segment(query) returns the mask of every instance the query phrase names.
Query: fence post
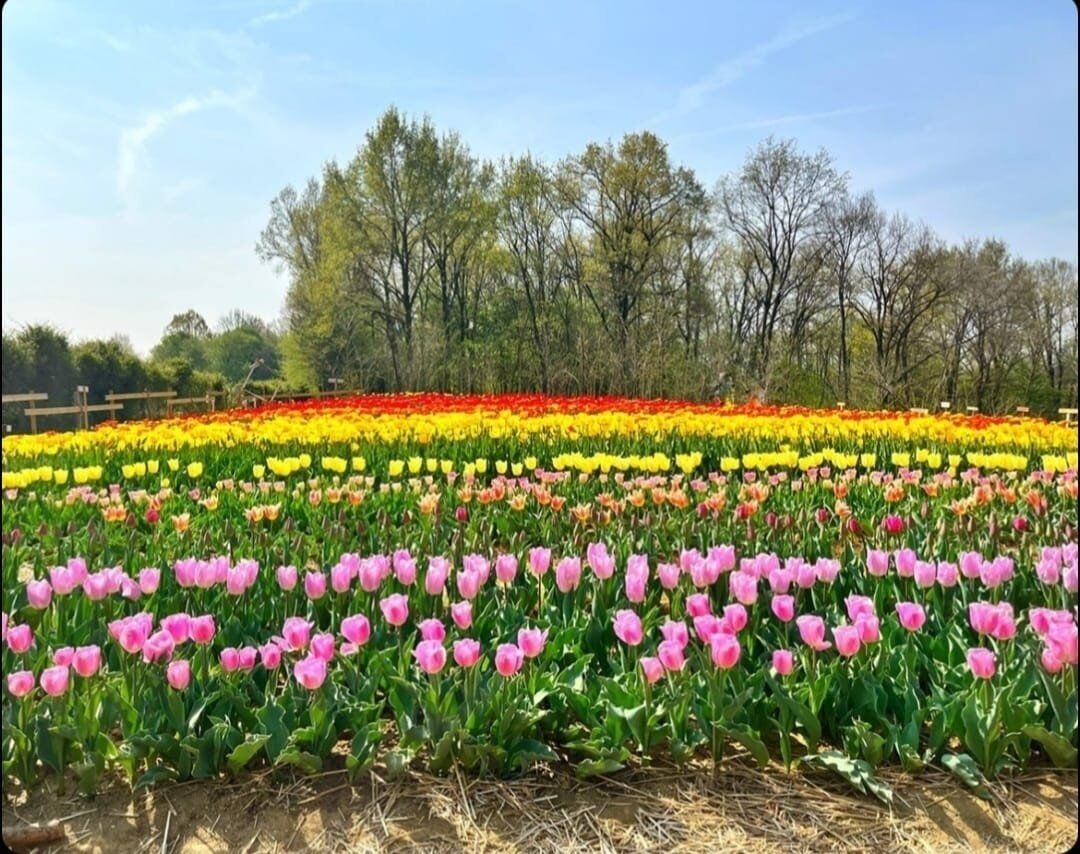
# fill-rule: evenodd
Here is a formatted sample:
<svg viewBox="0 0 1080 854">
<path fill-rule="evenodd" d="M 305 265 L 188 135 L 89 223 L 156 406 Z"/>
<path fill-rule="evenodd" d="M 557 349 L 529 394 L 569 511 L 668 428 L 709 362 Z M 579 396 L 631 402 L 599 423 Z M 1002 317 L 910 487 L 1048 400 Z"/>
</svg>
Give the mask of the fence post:
<svg viewBox="0 0 1080 854">
<path fill-rule="evenodd" d="M 35 406 L 34 401 L 30 401 L 30 408 L 28 412 L 30 422 L 31 432 L 32 434 L 36 434 L 37 430 L 37 424 L 36 413 L 33 412 Z M 36 392 L 31 388 L 30 394 L 32 395 Z"/>
</svg>

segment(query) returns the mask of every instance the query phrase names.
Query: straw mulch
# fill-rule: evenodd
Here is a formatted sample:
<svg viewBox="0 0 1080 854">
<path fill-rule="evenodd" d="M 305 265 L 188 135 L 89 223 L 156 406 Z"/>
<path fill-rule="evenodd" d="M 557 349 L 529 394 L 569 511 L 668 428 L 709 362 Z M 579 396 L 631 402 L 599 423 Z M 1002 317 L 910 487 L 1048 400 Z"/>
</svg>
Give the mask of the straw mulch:
<svg viewBox="0 0 1080 854">
<path fill-rule="evenodd" d="M 993 784 L 990 800 L 977 798 L 945 772 L 929 771 L 914 777 L 886 770 L 879 775 L 894 787 L 893 808 L 852 792 L 844 783 L 824 773 L 753 769 L 736 761 L 727 762 L 715 775 L 708 766 L 646 768 L 583 782 L 565 768 L 548 768 L 508 781 L 413 773 L 387 781 L 378 769 L 354 785 L 342 770 L 309 777 L 283 777 L 267 771 L 236 780 L 169 785 L 134 795 L 118 786 L 90 802 L 38 788 L 30 796 L 5 793 L 4 831 L 60 820 L 64 850 L 169 854 L 176 852 L 386 851 L 657 852 L 774 851 L 1067 851 L 1077 838 L 1077 773 L 1041 770 Z"/>
</svg>

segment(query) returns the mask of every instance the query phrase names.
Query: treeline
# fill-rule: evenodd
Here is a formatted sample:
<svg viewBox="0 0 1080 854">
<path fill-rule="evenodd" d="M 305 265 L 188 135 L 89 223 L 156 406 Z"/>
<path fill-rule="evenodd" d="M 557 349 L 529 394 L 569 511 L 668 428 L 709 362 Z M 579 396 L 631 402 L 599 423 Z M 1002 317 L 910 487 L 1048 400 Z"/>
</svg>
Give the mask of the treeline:
<svg viewBox="0 0 1080 854">
<path fill-rule="evenodd" d="M 876 407 L 935 406 L 940 399 L 997 412 L 1022 404 L 1047 413 L 1076 402 L 1077 390 L 1077 279 L 1075 265 L 1059 260 L 1031 261 L 1015 257 L 1001 241 L 987 238 L 950 246 L 925 225 L 881 209 L 872 195 L 852 195 L 847 177 L 826 152 L 804 153 L 793 142 L 768 139 L 710 190 L 687 168 L 672 163 L 665 144 L 652 133 L 630 134 L 550 164 L 529 155 L 485 163 L 457 136 L 390 109 L 380 119 L 348 163 L 331 162 L 299 191 L 287 186 L 274 200 L 256 251 L 289 274 L 281 364 L 288 384 L 313 387 L 339 376 L 349 388 L 473 391 L 530 390 L 702 398 L 757 395 L 769 400 Z"/>
<path fill-rule="evenodd" d="M 198 312 L 188 311 L 173 317 L 147 360 L 140 357 L 124 337 L 73 343 L 64 332 L 46 324 L 30 325 L 2 334 L 2 385 L 4 394 L 43 392 L 50 396 L 44 407 L 71 405 L 77 385 L 89 387 L 88 403 L 101 403 L 109 393 L 175 390 L 179 397 L 196 397 L 212 391 L 237 392 L 227 401 L 234 404 L 241 388 L 260 389 L 277 378 L 280 364 L 279 334 L 262 320 L 238 310 L 228 313 L 213 330 Z M 165 405 L 160 401 L 146 403 L 137 401 L 125 403 L 124 418 L 161 413 Z M 3 422 L 21 430 L 27 425 L 23 414 L 26 404 L 4 406 Z M 41 429 L 72 427 L 75 417 L 58 416 L 41 422 Z"/>
</svg>

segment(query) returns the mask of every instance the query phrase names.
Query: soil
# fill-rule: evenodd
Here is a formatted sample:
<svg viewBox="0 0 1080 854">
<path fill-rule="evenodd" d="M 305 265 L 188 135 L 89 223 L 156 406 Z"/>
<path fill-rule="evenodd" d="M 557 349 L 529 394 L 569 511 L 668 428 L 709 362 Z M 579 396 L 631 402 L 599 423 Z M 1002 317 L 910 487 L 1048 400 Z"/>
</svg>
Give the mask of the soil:
<svg viewBox="0 0 1080 854">
<path fill-rule="evenodd" d="M 929 771 L 917 776 L 881 772 L 895 793 L 891 807 L 859 794 L 825 772 L 758 771 L 735 760 L 715 772 L 708 766 L 646 768 L 597 779 L 579 780 L 566 768 L 545 768 L 511 781 L 441 777 L 412 773 L 387 781 L 381 768 L 353 782 L 344 771 L 331 771 L 307 778 L 267 771 L 238 778 L 167 785 L 134 794 L 118 783 L 90 801 L 43 784 L 29 793 L 5 791 L 4 831 L 58 821 L 64 840 L 42 849 L 99 852 L 146 852 L 381 851 L 662 851 L 713 852 L 723 850 L 770 851 L 1068 851 L 1077 838 L 1077 771 L 1038 770 L 993 784 L 989 798 L 981 798 L 944 772 Z"/>
</svg>

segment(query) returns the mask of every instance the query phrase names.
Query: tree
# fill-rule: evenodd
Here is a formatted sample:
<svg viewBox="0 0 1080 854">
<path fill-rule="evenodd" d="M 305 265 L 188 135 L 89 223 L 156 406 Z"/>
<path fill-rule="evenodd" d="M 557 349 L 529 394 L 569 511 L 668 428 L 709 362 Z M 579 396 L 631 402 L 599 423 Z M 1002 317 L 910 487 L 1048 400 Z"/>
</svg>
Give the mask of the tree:
<svg viewBox="0 0 1080 854">
<path fill-rule="evenodd" d="M 866 250 L 859 263 L 861 286 L 852 303 L 874 340 L 874 359 L 869 379 L 878 391 L 877 405 L 886 406 L 907 402 L 911 397 L 908 383 L 916 372 L 930 357 L 919 345 L 928 331 L 930 316 L 949 293 L 949 279 L 941 262 L 940 248 L 928 229 L 916 225 L 900 214 L 888 217 L 879 212 L 873 219 L 869 230 Z"/>
<path fill-rule="evenodd" d="M 587 269 L 581 282 L 608 335 L 615 341 L 620 371 L 618 389 L 629 392 L 634 369 L 637 326 L 649 313 L 658 310 L 655 301 L 670 297 L 674 287 L 674 245 L 682 238 L 693 208 L 705 208 L 705 195 L 691 170 L 672 166 L 665 144 L 651 132 L 625 135 L 618 146 L 590 144 L 583 153 L 562 163 L 558 184 L 564 203 L 573 211 L 584 231 L 588 254 Z"/>
<path fill-rule="evenodd" d="M 827 213 L 846 190 L 846 177 L 837 171 L 829 155 L 822 150 L 812 155 L 800 154 L 793 141 L 777 141 L 769 137 L 751 155 L 738 173 L 720 180 L 716 194 L 722 227 L 737 241 L 750 264 L 746 284 L 751 302 L 751 327 L 750 367 L 758 384 L 767 393 L 772 376 L 775 342 L 786 312 L 790 333 L 798 341 L 818 305 L 819 272 L 824 258 L 823 236 L 828 222 Z"/>
<path fill-rule="evenodd" d="M 851 372 L 849 343 L 851 302 L 859 259 L 868 244 L 871 227 L 877 215 L 877 207 L 872 195 L 866 194 L 853 198 L 845 194 L 825 208 L 824 257 L 824 275 L 830 283 L 835 294 L 839 325 L 838 358 L 839 389 L 842 400 L 849 401 L 851 394 Z"/>
</svg>

